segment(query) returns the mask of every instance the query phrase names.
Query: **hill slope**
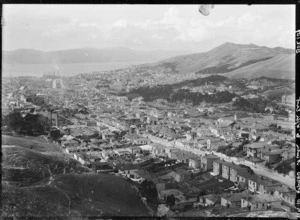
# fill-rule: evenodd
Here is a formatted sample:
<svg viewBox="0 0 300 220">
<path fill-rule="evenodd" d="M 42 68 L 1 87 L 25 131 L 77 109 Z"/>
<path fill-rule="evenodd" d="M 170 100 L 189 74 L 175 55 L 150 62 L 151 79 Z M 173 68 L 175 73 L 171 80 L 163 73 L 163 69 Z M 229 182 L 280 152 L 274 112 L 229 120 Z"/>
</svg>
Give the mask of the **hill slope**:
<svg viewBox="0 0 300 220">
<path fill-rule="evenodd" d="M 23 147 L 24 148 L 33 150 L 44 153 L 51 154 L 57 153 L 57 152 L 61 154 L 61 149 L 57 145 L 50 143 L 49 144 L 43 136 L 36 137 L 26 136 L 19 137 L 15 136 L 3 135 L 1 135 L 2 143 L 0 144 L 5 145 L 18 145 Z"/>
<path fill-rule="evenodd" d="M 27 149 L 19 146 L 2 145 L 3 160 L 2 165 L 2 171 L 3 175 L 2 180 L 9 183 L 15 183 L 23 185 L 30 185 L 50 176 L 57 174 L 73 172 L 85 172 L 89 171 L 87 168 L 83 167 L 76 161 L 67 157 L 62 154 L 59 157 L 57 154 L 55 155 L 44 154 L 36 151 Z"/>
<path fill-rule="evenodd" d="M 244 78 L 243 73 L 247 72 L 248 68 L 251 69 L 256 66 L 255 70 L 245 77 L 249 77 L 253 73 L 263 70 L 262 74 L 257 74 L 258 77 L 262 75 L 274 78 L 282 77 L 281 72 L 285 77 L 293 75 L 294 71 L 293 67 L 294 67 L 292 58 L 294 53 L 294 50 L 279 47 L 273 48 L 263 47 L 252 44 L 242 45 L 244 44 L 225 43 L 207 52 L 201 53 L 197 53 L 183 56 L 179 56 L 164 60 L 152 65 L 155 67 L 168 67 L 179 73 L 186 73 L 195 72 L 200 74 L 219 73 L 235 72 L 231 75 L 237 78 Z M 273 73 L 273 69 L 277 69 L 277 72 Z M 240 73 L 238 70 L 244 70 Z M 275 63 L 280 60 L 280 63 Z"/>
<path fill-rule="evenodd" d="M 257 63 L 249 65 L 225 74 L 225 76 L 232 78 L 241 78 L 241 76 L 248 79 L 257 78 L 262 76 L 266 76 L 279 79 L 294 79 L 295 77 L 295 55 L 293 54 L 280 54 L 270 59 Z"/>
<path fill-rule="evenodd" d="M 53 144 L 38 141 L 43 138 L 27 137 L 15 137 L 3 135 L 2 137 L 7 145 L 2 145 L 3 160 L 2 163 L 2 217 L 53 217 L 53 219 L 71 219 L 80 217 L 113 216 L 149 216 L 149 212 L 146 206 L 142 201 L 137 190 L 128 182 L 122 178 L 112 175 L 91 173 L 89 169 L 83 166 L 77 161 L 64 155 L 60 148 Z"/>
<path fill-rule="evenodd" d="M 71 219 L 75 217 L 126 216 L 149 216 L 148 210 L 141 200 L 136 190 L 127 182 L 122 178 L 110 175 L 100 174 L 66 174 L 53 177 L 54 181 L 49 184 L 35 186 L 19 187 L 3 186 L 2 191 L 2 208 L 4 217 L 12 216 L 21 217 L 48 217 L 64 219 Z"/>
</svg>

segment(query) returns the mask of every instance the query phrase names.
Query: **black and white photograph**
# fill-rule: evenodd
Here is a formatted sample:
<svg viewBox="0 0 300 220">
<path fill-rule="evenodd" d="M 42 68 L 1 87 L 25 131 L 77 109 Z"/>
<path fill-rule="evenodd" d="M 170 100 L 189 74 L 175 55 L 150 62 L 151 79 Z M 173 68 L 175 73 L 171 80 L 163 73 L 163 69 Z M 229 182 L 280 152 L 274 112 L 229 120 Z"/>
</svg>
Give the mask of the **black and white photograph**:
<svg viewBox="0 0 300 220">
<path fill-rule="evenodd" d="M 184 217 L 247 218 L 274 218 L 297 219 L 297 200 L 296 179 L 297 174 L 296 127 L 296 39 L 296 4 L 290 4 L 229 4 L 3 4 L 1 21 L 2 29 L 1 103 L 2 107 L 1 140 L 2 162 L 2 178 L 1 215 L 3 219 L 82 219 L 160 217 L 175 219 Z"/>
</svg>

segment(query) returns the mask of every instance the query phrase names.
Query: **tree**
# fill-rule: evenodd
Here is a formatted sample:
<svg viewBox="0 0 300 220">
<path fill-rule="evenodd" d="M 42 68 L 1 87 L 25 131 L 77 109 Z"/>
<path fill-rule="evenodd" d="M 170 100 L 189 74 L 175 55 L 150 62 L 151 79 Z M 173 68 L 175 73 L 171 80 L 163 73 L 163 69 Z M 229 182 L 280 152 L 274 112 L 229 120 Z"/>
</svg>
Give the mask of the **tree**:
<svg viewBox="0 0 300 220">
<path fill-rule="evenodd" d="M 166 204 L 171 207 L 174 205 L 175 205 L 175 197 L 172 193 L 171 195 L 168 195 L 166 199 Z"/>
<path fill-rule="evenodd" d="M 269 169 L 271 169 L 271 164 L 272 163 L 268 162 L 264 165 Z"/>
<path fill-rule="evenodd" d="M 45 130 L 48 129 L 49 125 L 47 118 L 41 115 L 37 114 L 33 114 L 29 113 L 25 115 L 25 117 L 22 116 L 20 112 L 12 112 L 4 117 L 3 120 L 3 125 L 7 126 L 9 130 L 16 131 L 21 131 L 26 133 L 27 134 L 32 135 L 36 133 L 45 133 Z"/>
<path fill-rule="evenodd" d="M 5 125 L 7 126 L 9 130 L 14 130 L 12 131 L 21 130 L 24 126 L 24 119 L 21 114 L 20 112 L 12 112 L 5 116 L 4 115 L 3 121 L 3 125 Z"/>
<path fill-rule="evenodd" d="M 157 191 L 155 184 L 152 181 L 146 180 L 141 183 L 141 187 L 144 189 L 146 194 L 152 199 L 156 199 L 158 194 Z"/>
<path fill-rule="evenodd" d="M 206 195 L 207 195 L 207 191 L 205 190 L 201 190 L 198 195 L 198 197 L 200 197 Z"/>
<path fill-rule="evenodd" d="M 57 129 L 52 129 L 49 134 L 50 138 L 52 138 L 52 140 L 57 141 L 61 136 L 61 134 L 59 130 Z"/>
<path fill-rule="evenodd" d="M 280 173 L 287 174 L 292 170 L 292 166 L 286 161 L 281 162 L 279 165 L 276 166 L 274 170 L 278 171 Z"/>
<path fill-rule="evenodd" d="M 45 130 L 47 130 L 49 126 L 49 124 L 47 120 L 44 116 L 40 115 L 31 114 L 27 114 L 24 118 L 24 127 L 27 133 L 32 135 L 36 133 L 43 134 L 45 133 Z"/>
</svg>

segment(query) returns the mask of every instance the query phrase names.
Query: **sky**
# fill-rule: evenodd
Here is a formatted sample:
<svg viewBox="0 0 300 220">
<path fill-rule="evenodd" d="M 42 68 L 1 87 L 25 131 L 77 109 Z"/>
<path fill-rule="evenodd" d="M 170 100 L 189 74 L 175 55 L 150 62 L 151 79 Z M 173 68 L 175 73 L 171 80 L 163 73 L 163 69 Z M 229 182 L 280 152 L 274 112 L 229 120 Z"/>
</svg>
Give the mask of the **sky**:
<svg viewBox="0 0 300 220">
<path fill-rule="evenodd" d="M 3 15 L 2 44 L 3 50 L 11 50 L 23 48 L 47 51 L 91 47 L 95 48 L 124 47 L 140 50 L 180 50 L 198 52 L 206 51 L 226 42 L 245 44 L 253 43 L 261 46 L 295 48 L 295 5 L 215 5 L 207 17 L 198 12 L 199 5 L 68 5 L 3 5 Z"/>
</svg>

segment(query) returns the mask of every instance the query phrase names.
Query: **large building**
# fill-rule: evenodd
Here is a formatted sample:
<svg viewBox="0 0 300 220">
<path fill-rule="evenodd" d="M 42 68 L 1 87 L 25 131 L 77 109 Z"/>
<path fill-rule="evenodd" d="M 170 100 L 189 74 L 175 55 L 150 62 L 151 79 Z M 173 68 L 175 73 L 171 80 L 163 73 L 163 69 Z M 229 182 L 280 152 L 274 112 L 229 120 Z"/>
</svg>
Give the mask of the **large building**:
<svg viewBox="0 0 300 220">
<path fill-rule="evenodd" d="M 295 105 L 295 94 L 291 94 L 293 95 L 283 95 L 282 98 L 282 104 L 291 105 Z"/>
</svg>

